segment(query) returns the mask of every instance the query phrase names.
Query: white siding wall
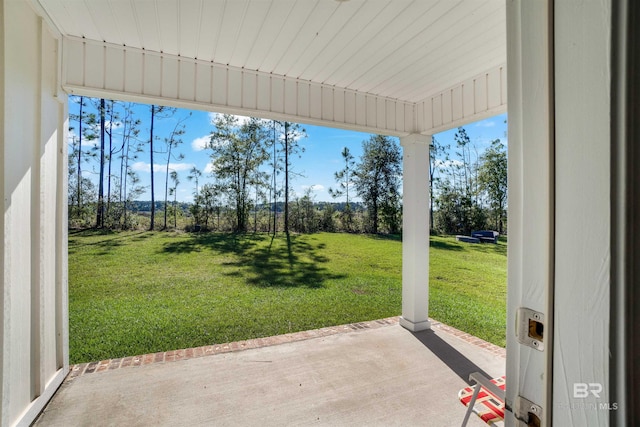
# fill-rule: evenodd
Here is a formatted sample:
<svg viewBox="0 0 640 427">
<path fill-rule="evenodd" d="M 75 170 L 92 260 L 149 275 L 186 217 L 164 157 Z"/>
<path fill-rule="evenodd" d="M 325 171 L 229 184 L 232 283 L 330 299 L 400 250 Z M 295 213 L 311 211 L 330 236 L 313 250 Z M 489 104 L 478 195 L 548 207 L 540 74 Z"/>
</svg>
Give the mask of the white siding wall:
<svg viewBox="0 0 640 427">
<path fill-rule="evenodd" d="M 528 1 L 510 0 L 507 4 L 507 23 L 509 86 L 509 126 L 508 130 L 509 204 L 508 214 L 509 234 L 508 259 L 507 344 L 507 404 L 514 409 L 519 395 L 543 408 L 543 424 L 552 402 L 550 392 L 551 313 L 550 308 L 553 286 L 553 159 L 551 79 L 549 1 Z M 544 340 L 545 350 L 541 351 L 519 344 L 516 335 L 516 313 L 520 307 L 542 312 L 545 317 Z"/>
<path fill-rule="evenodd" d="M 2 347 L 0 425 L 29 424 L 61 382 L 68 369 L 66 356 L 67 318 L 66 310 L 66 230 L 59 225 L 66 223 L 66 95 L 58 97 L 58 42 L 27 2 L 6 0 L 1 3 L 2 29 L 0 40 L 3 75 L 0 84 L 1 166 L 0 189 L 3 201 L 1 259 L 2 265 Z"/>
<path fill-rule="evenodd" d="M 611 179 L 610 96 L 611 1 L 589 2 L 573 2 L 555 1 L 555 42 L 556 180 L 556 229 L 554 363 L 553 394 L 556 405 L 553 418 L 554 425 L 609 426 L 609 397 L 609 368 L 610 246 L 610 193 Z M 588 398 L 574 397 L 574 383 L 597 384 L 590 388 L 597 392 L 602 384 L 599 398 L 589 392 Z"/>
<path fill-rule="evenodd" d="M 463 125 L 505 112 L 507 105 L 507 74 L 506 65 L 502 65 L 467 80 L 453 87 L 429 97 L 416 105 L 416 116 L 418 129 L 425 134 L 432 134 Z"/>
</svg>

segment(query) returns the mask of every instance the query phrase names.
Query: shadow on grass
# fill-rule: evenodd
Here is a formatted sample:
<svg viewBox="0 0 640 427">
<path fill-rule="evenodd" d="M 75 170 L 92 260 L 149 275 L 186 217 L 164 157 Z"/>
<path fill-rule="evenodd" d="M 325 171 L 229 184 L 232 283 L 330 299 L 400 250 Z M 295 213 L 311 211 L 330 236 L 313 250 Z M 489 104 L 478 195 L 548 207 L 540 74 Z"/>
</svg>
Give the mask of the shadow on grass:
<svg viewBox="0 0 640 427">
<path fill-rule="evenodd" d="M 323 243 L 313 245 L 300 235 L 285 235 L 271 236 L 264 234 L 228 234 L 212 233 L 193 235 L 186 239 L 177 242 L 173 241 L 164 245 L 163 252 L 172 253 L 213 252 L 222 255 L 229 254 L 234 255 L 232 259 L 221 264 L 225 275 L 235 277 L 242 277 L 250 285 L 265 288 L 282 288 L 301 287 L 315 289 L 324 287 L 327 280 L 333 280 L 346 277 L 345 275 L 333 273 L 325 266 L 330 260 L 320 252 L 326 248 Z"/>
<path fill-rule="evenodd" d="M 256 245 L 259 241 L 263 240 L 263 237 L 254 235 L 211 233 L 191 233 L 187 238 L 176 241 L 172 236 L 167 235 L 167 238 L 171 238 L 171 242 L 167 243 L 163 245 L 163 252 L 168 253 L 180 254 L 196 252 L 201 252 L 204 250 L 212 250 L 216 252 L 225 253 L 241 254 L 244 253 Z"/>
<path fill-rule="evenodd" d="M 430 247 L 431 247 L 444 250 L 461 251 L 463 250 L 463 247 L 459 244 L 456 243 L 439 240 L 430 240 Z"/>
<path fill-rule="evenodd" d="M 124 234 L 104 229 L 91 229 L 89 230 L 85 230 L 70 232 L 69 235 L 69 254 L 73 254 L 76 252 L 76 248 L 91 246 L 97 247 L 102 250 L 96 254 L 100 255 L 105 255 L 115 249 L 124 245 L 127 241 L 144 239 L 150 237 L 146 232 L 142 231 Z M 104 238 L 98 241 L 87 242 L 84 240 L 81 242 L 74 240 L 74 237 L 91 237 L 93 236 L 114 236 L 110 238 Z"/>
<path fill-rule="evenodd" d="M 367 234 L 366 236 L 369 238 L 376 240 L 381 240 L 396 241 L 401 242 L 402 240 L 402 235 L 400 234 Z"/>
</svg>

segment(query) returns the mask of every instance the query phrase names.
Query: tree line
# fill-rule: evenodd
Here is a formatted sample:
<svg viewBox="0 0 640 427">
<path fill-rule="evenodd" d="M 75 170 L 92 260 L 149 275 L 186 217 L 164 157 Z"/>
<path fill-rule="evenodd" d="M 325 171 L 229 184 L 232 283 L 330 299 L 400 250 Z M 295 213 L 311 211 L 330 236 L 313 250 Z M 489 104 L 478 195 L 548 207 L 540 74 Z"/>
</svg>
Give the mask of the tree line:
<svg viewBox="0 0 640 427">
<path fill-rule="evenodd" d="M 171 170 L 172 161 L 178 162 L 185 157 L 179 152 L 188 116 L 176 117 L 178 110 L 154 105 L 149 106 L 146 121 L 148 129 L 142 130 L 142 118 L 136 117 L 133 104 L 101 99 L 76 97 L 77 113 L 70 114 L 69 187 L 69 225 L 75 228 L 133 229 L 138 228 L 231 231 L 235 232 L 264 231 L 275 233 L 331 231 L 368 232 L 398 232 L 400 228 L 400 198 L 401 164 L 400 150 L 396 139 L 376 134 L 363 143 L 364 154 L 357 164 L 347 147 L 342 150 L 345 168 L 336 173 L 337 187 L 329 190 L 337 203 L 316 203 L 313 188 L 307 188 L 301 196 L 292 191 L 292 181 L 302 173 L 295 168 L 295 160 L 303 155 L 305 149 L 299 142 L 307 136 L 304 128 L 295 123 L 253 118 L 241 121 L 235 115 L 216 115 L 206 148 L 211 159 L 211 171 L 207 173 L 214 181 L 202 184 L 205 172 L 192 166 L 185 178 L 193 187 L 193 201 L 186 212 L 180 206 L 177 195 L 182 178 L 178 170 Z M 145 191 L 134 164 L 142 160 L 149 165 L 151 198 L 148 211 L 141 212 L 136 201 Z M 164 200 L 157 202 L 155 196 L 156 179 L 153 172 L 161 168 L 164 173 Z M 166 135 L 159 134 L 157 122 L 173 117 L 174 129 Z M 361 202 L 353 203 L 354 197 L 360 197 Z"/>
<path fill-rule="evenodd" d="M 470 234 L 473 230 L 490 229 L 506 234 L 507 227 L 507 154 L 505 145 L 498 139 L 493 140 L 487 148 L 482 152 L 473 144 L 465 129 L 460 127 L 455 134 L 453 147 L 440 143 L 434 136 L 431 141 L 429 162 L 431 205 L 431 229 L 435 232 L 446 234 Z"/>
<path fill-rule="evenodd" d="M 334 175 L 336 185 L 328 190 L 335 203 L 316 202 L 313 188 L 307 188 L 301 196 L 292 190 L 292 181 L 301 175 L 294 163 L 305 153 L 301 141 L 308 135 L 301 125 L 289 122 L 250 118 L 244 121 L 233 115 L 216 114 L 206 146 L 212 169 L 206 172 L 193 166 L 183 177 L 173 166 L 185 158 L 180 152 L 188 116 L 173 108 L 154 105 L 148 106 L 145 114 L 134 104 L 109 100 L 77 97 L 72 100 L 78 105 L 70 119 L 69 182 L 69 225 L 74 228 L 145 229 L 184 229 L 188 231 L 279 232 L 303 232 L 332 231 L 382 233 L 400 233 L 402 218 L 401 196 L 402 162 L 400 148 L 396 139 L 381 135 L 373 135 L 362 143 L 362 154 L 357 160 L 346 146 L 341 151 L 341 165 Z M 498 139 L 480 155 L 473 146 L 464 129 L 460 128 L 456 134 L 455 158 L 451 158 L 450 148 L 432 140 L 430 157 L 432 230 L 445 233 L 461 233 L 480 228 L 494 228 L 504 232 L 506 224 L 506 151 Z M 146 192 L 134 165 L 141 161 L 149 165 L 151 199 L 141 211 L 139 197 Z M 178 199 L 178 185 L 190 185 L 194 198 L 187 208 Z M 158 130 L 158 123 L 171 118 L 172 127 L 163 133 Z M 156 184 L 163 188 L 163 200 L 155 201 Z M 156 182 L 155 171 L 165 172 L 163 182 Z M 148 129 L 142 129 L 143 118 Z"/>
</svg>

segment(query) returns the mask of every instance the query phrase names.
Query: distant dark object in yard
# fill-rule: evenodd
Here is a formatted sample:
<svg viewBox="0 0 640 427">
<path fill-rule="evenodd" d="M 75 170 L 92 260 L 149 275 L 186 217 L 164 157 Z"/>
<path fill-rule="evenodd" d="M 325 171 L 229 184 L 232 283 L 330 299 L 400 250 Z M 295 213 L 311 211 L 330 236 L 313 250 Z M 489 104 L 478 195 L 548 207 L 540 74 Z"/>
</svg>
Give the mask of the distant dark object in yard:
<svg viewBox="0 0 640 427">
<path fill-rule="evenodd" d="M 456 235 L 456 240 L 459 241 L 469 243 L 479 243 L 482 241 L 478 238 L 469 236 L 460 235 Z"/>
<path fill-rule="evenodd" d="M 499 235 L 499 232 L 490 230 L 480 230 L 478 231 L 474 231 L 471 233 L 471 237 L 479 239 L 483 243 L 492 243 L 497 244 Z"/>
</svg>

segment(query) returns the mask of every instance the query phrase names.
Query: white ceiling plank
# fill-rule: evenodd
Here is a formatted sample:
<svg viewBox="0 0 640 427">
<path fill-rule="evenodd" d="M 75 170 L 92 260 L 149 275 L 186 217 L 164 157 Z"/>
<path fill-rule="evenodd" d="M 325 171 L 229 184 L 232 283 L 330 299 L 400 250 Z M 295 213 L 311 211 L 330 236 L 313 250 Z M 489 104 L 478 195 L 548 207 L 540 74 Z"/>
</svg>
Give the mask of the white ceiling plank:
<svg viewBox="0 0 640 427">
<path fill-rule="evenodd" d="M 202 5 L 202 17 L 200 21 L 200 25 L 198 31 L 198 43 L 196 52 L 197 58 L 207 61 L 213 61 L 215 54 L 218 39 L 220 32 L 220 27 L 223 19 L 226 2 L 222 1 L 204 1 Z"/>
<path fill-rule="evenodd" d="M 262 28 L 266 24 L 265 16 L 267 16 L 273 2 L 264 0 L 257 0 L 248 4 L 246 10 L 233 51 L 229 60 L 229 64 L 238 67 L 244 68 L 252 50 L 257 41 Z"/>
<path fill-rule="evenodd" d="M 298 59 L 295 61 L 291 61 L 288 69 L 284 71 L 285 74 L 294 77 L 299 78 L 303 71 L 324 51 L 330 46 L 332 50 L 341 45 L 341 41 L 338 37 L 340 33 L 347 25 L 351 26 L 356 25 L 353 21 L 354 16 L 362 9 L 363 4 L 353 1 L 349 2 L 338 3 L 338 7 L 333 8 L 330 17 L 323 22 L 321 27 L 317 29 L 315 35 L 312 34 L 310 39 L 306 46 L 300 42 L 301 51 L 298 53 L 292 50 L 290 53 L 294 55 Z"/>
<path fill-rule="evenodd" d="M 489 8 L 483 8 L 475 11 L 482 22 L 482 27 L 477 33 L 474 31 L 460 32 L 459 28 L 465 28 L 474 17 L 471 15 L 459 22 L 459 26 L 438 28 L 438 36 L 430 39 L 426 44 L 422 38 L 415 38 L 406 44 L 401 51 L 395 52 L 387 57 L 384 63 L 379 64 L 376 69 L 352 83 L 362 91 L 382 94 L 388 93 L 395 84 L 402 84 L 413 75 L 429 74 L 424 68 L 430 66 L 447 67 L 451 62 L 450 55 L 455 52 L 451 58 L 457 60 L 475 52 L 483 52 L 483 46 L 504 32 L 505 22 Z M 456 77 L 464 67 L 449 67 L 449 70 L 442 70 L 450 76 Z M 401 67 L 394 65 L 404 60 Z M 410 61 L 405 60 L 411 57 Z"/>
<path fill-rule="evenodd" d="M 426 46 L 438 43 L 447 44 L 451 42 L 450 34 L 459 32 L 459 28 L 464 28 L 464 23 L 457 20 L 455 11 L 456 7 L 461 7 L 460 3 L 454 6 L 453 3 L 445 4 L 440 3 L 437 9 L 429 10 L 428 16 L 431 21 L 422 23 L 422 19 L 413 20 L 402 35 L 389 42 L 385 48 L 375 57 L 363 64 L 358 77 L 346 83 L 366 92 L 378 82 L 384 81 L 396 69 L 406 66 L 408 61 L 413 61 L 417 57 L 428 54 L 428 50 L 424 48 L 426 39 Z M 478 1 L 473 5 L 481 5 Z"/>
<path fill-rule="evenodd" d="M 67 7 L 62 0 L 46 0 L 46 2 L 41 2 L 42 6 L 47 12 L 52 21 L 58 28 L 61 33 L 64 34 L 79 36 L 82 31 L 80 29 L 80 23 L 72 18 L 72 17 L 67 11 Z"/>
<path fill-rule="evenodd" d="M 64 1 L 64 13 L 67 13 L 69 19 L 75 22 L 77 34 L 72 34 L 85 38 L 102 41 L 103 39 L 92 21 L 91 16 L 84 1 Z"/>
<path fill-rule="evenodd" d="M 137 47 L 157 52 L 161 51 L 158 25 L 156 11 L 155 2 L 151 1 L 132 0 L 131 3 L 134 10 L 134 15 L 138 28 L 138 32 L 140 36 L 141 45 Z"/>
<path fill-rule="evenodd" d="M 338 66 L 333 64 L 340 64 L 352 55 L 351 49 L 358 50 L 364 45 L 371 36 L 379 31 L 378 21 L 385 19 L 385 10 L 398 7 L 379 2 L 366 3 L 366 8 L 364 3 L 349 2 L 345 4 L 358 4 L 359 8 L 339 30 L 335 32 L 334 38 L 328 42 L 323 48 L 316 53 L 312 61 L 302 70 L 292 69 L 290 74 L 306 80 L 324 81 L 328 72 Z"/>
<path fill-rule="evenodd" d="M 329 0 L 37 0 L 63 35 L 79 37 L 119 45 L 188 58 L 244 69 L 293 78 L 310 83 L 309 89 L 319 84 L 355 91 L 365 96 L 381 96 L 413 103 L 418 102 L 506 62 L 505 0 L 351 0 L 344 2 Z M 405 120 L 378 105 L 376 113 L 399 126 Z M 358 122 L 364 118 L 354 116 L 348 107 L 351 100 L 348 96 L 338 103 L 344 103 L 343 119 Z M 250 94 L 242 92 L 242 104 L 252 99 Z M 146 86 L 156 93 L 155 82 L 146 82 Z M 252 84 L 240 86 L 243 91 L 253 88 Z M 352 100 L 356 103 L 364 102 L 359 95 Z M 215 93 L 216 101 L 227 94 Z M 318 112 L 310 109 L 309 114 L 316 116 Z M 196 72 L 196 80 L 204 78 Z M 224 77 L 214 74 L 213 80 Z M 320 110 L 323 117 L 329 112 Z"/>
<path fill-rule="evenodd" d="M 106 2 L 109 7 L 109 12 L 113 17 L 121 42 L 124 45 L 140 48 L 142 44 L 138 31 L 138 26 L 135 19 L 133 8 L 130 1 L 120 1 L 110 0 Z"/>
<path fill-rule="evenodd" d="M 179 6 L 178 31 L 179 36 L 177 51 L 179 55 L 198 59 L 197 54 L 200 30 L 201 26 L 203 4 L 203 0 L 180 0 Z"/>
<path fill-rule="evenodd" d="M 246 15 L 249 3 L 248 0 L 231 0 L 226 2 L 224 13 L 220 28 L 220 32 L 217 40 L 214 61 L 221 64 L 230 65 L 230 61 L 239 38 L 241 28 Z"/>
<path fill-rule="evenodd" d="M 259 68 L 262 71 L 273 73 L 275 68 L 286 54 L 296 36 L 304 25 L 309 17 L 313 15 L 315 7 L 318 3 L 318 0 L 313 1 L 309 0 L 308 2 L 302 2 L 298 1 L 293 3 L 293 7 L 288 11 L 282 11 L 287 12 L 286 17 L 282 16 L 278 20 L 281 26 L 281 30 L 270 46 L 268 52 Z M 313 3 L 314 7 L 308 7 Z"/>
<path fill-rule="evenodd" d="M 390 70 L 388 79 L 379 78 L 370 80 L 378 82 L 376 86 L 362 85 L 362 90 L 383 94 L 391 92 L 406 93 L 402 90 L 416 84 L 409 80 L 414 76 L 431 76 L 439 71 L 449 77 L 453 75 L 464 81 L 464 74 L 466 69 L 478 69 L 473 66 L 468 66 L 477 62 L 481 64 L 486 62 L 486 54 L 498 49 L 506 56 L 506 51 L 499 48 L 504 45 L 504 41 L 499 39 L 504 32 L 505 21 L 496 21 L 494 26 L 481 33 L 455 37 L 455 42 L 452 38 L 449 43 L 438 43 L 439 39 L 435 39 L 433 43 L 418 48 L 411 54 L 418 59 L 397 72 L 394 76 L 389 75 L 395 70 Z M 433 80 L 420 77 L 419 81 L 424 81 L 424 85 L 433 85 Z M 418 52 L 428 52 L 428 54 L 418 58 Z"/>
<path fill-rule="evenodd" d="M 386 57 L 395 52 L 402 51 L 404 45 L 419 33 L 429 35 L 429 29 L 431 25 L 440 25 L 441 17 L 452 8 L 453 2 L 422 1 L 413 3 L 381 28 L 379 32 L 371 39 L 367 43 L 364 48 L 354 52 L 345 63 L 340 66 L 333 74 L 326 79 L 326 83 L 349 87 L 352 83 L 368 73 L 374 68 L 385 61 Z"/>
<path fill-rule="evenodd" d="M 294 64 L 300 63 L 305 52 L 314 52 L 314 41 L 322 43 L 328 39 L 331 35 L 323 33 L 323 27 L 331 20 L 341 4 L 336 2 L 319 1 L 316 6 L 303 24 L 299 28 L 287 49 L 273 68 L 273 72 L 280 75 L 289 75 L 289 72 Z"/>
<path fill-rule="evenodd" d="M 123 39 L 119 30 L 119 26 L 114 17 L 108 1 L 101 2 L 89 1 L 84 0 L 91 19 L 91 21 L 97 30 L 101 37 L 101 41 L 112 40 L 121 45 L 123 44 Z"/>
<path fill-rule="evenodd" d="M 173 54 L 179 54 L 179 44 L 181 35 L 178 30 L 179 28 L 179 15 L 180 9 L 177 0 L 163 0 L 156 3 L 156 8 L 157 24 L 160 38 L 159 42 L 161 51 Z"/>
<path fill-rule="evenodd" d="M 255 40 L 250 49 L 248 56 L 244 62 L 244 67 L 249 69 L 256 70 L 260 69 L 260 65 L 263 63 L 275 41 L 283 29 L 283 23 L 295 4 L 295 0 L 272 0 L 260 26 L 260 30 Z"/>
</svg>

